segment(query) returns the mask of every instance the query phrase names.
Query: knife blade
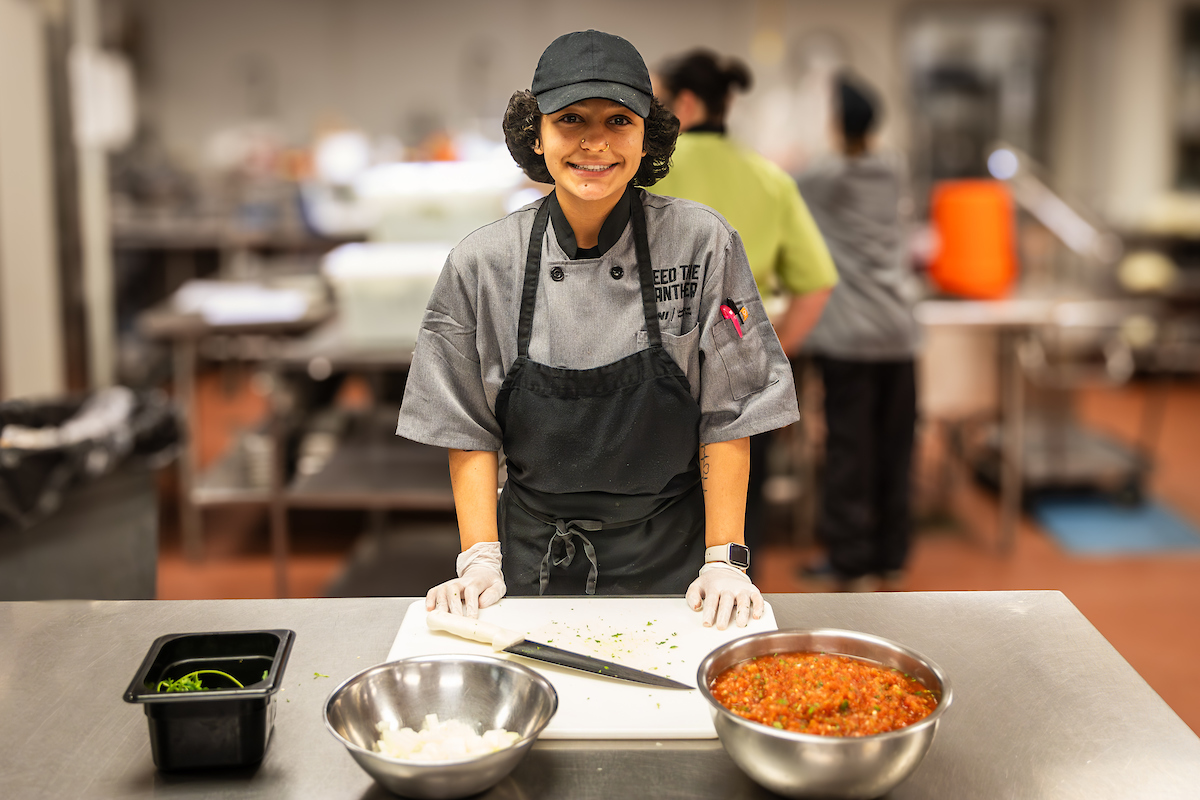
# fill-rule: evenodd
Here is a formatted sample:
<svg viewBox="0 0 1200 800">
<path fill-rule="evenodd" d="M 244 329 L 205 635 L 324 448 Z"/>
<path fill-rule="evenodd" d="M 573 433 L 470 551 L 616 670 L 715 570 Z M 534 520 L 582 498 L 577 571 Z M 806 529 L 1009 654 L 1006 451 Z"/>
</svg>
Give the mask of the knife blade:
<svg viewBox="0 0 1200 800">
<path fill-rule="evenodd" d="M 674 680 L 613 662 L 528 640 L 519 632 L 491 623 L 439 610 L 427 612 L 426 623 L 431 630 L 447 632 L 465 638 L 490 644 L 495 651 L 508 653 L 602 676 L 665 688 L 691 690 L 696 688 Z"/>
</svg>

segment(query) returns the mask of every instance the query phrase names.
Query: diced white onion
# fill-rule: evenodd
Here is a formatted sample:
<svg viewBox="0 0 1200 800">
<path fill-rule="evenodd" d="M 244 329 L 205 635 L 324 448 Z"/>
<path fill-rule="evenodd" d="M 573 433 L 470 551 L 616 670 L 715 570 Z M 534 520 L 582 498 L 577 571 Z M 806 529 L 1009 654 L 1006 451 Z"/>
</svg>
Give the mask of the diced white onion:
<svg viewBox="0 0 1200 800">
<path fill-rule="evenodd" d="M 376 745 L 377 751 L 386 756 L 403 760 L 431 762 L 461 760 L 491 753 L 511 746 L 521 738 L 518 733 L 500 729 L 488 730 L 481 735 L 476 733 L 474 726 L 457 720 L 439 721 L 437 714 L 426 715 L 423 727 L 419 732 L 407 727 L 382 722 L 377 725 L 381 735 Z"/>
</svg>

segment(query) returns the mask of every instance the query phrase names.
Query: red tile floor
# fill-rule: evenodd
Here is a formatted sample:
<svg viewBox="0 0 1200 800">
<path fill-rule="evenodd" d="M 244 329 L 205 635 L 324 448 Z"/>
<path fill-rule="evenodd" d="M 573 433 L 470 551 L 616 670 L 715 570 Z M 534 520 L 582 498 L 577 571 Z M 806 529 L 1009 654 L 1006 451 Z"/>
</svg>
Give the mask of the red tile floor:
<svg viewBox="0 0 1200 800">
<path fill-rule="evenodd" d="M 997 508 L 994 496 L 963 477 L 953 481 L 942 514 L 921 514 L 903 591 L 1061 590 L 1193 731 L 1200 732 L 1200 681 L 1196 680 L 1200 654 L 1200 554 L 1102 558 L 1074 556 L 1064 551 L 1028 517 L 1022 520 L 1010 553 L 997 552 Z M 271 597 L 275 589 L 264 513 L 257 509 L 215 509 L 205 512 L 205 557 L 193 562 L 182 557 L 171 499 L 174 489 L 169 478 L 163 481 L 163 523 L 158 585 L 159 599 Z M 1147 492 L 1200 527 L 1200 497 L 1196 476 L 1200 470 L 1200 381 L 1178 379 L 1170 387 Z M 343 522 L 314 517 L 294 530 L 288 572 L 292 597 L 319 596 L 343 568 L 357 532 Z M 209 460 L 226 446 L 233 432 L 262 413 L 262 403 L 254 398 L 246 375 L 206 374 L 200 383 L 201 461 Z M 1147 386 L 1136 383 L 1123 388 L 1083 392 L 1077 411 L 1084 422 L 1126 441 L 1135 441 Z M 810 544 L 777 543 L 766 548 L 759 585 L 763 591 L 778 593 L 821 590 L 796 577 L 796 568 L 814 553 Z M 935 436 L 922 435 L 917 484 L 918 508 L 928 508 L 920 495 L 928 492 L 929 454 L 939 449 Z"/>
</svg>

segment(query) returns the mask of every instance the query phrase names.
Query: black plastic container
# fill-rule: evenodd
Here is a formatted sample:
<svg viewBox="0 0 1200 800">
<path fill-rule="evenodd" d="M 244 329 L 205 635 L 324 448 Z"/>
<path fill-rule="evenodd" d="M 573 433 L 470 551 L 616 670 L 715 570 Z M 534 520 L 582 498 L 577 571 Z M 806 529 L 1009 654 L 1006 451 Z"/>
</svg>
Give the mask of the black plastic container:
<svg viewBox="0 0 1200 800">
<path fill-rule="evenodd" d="M 275 693 L 281 688 L 284 670 L 295 638 L 294 631 L 281 629 L 169 634 L 155 640 L 124 695 L 125 702 L 145 704 L 154 763 L 161 770 L 246 766 L 258 763 L 263 757 L 273 729 L 275 714 Z M 205 690 L 176 692 L 157 692 L 159 681 L 177 679 L 198 670 L 218 670 L 237 678 L 243 689 L 215 674 L 200 675 Z"/>
</svg>

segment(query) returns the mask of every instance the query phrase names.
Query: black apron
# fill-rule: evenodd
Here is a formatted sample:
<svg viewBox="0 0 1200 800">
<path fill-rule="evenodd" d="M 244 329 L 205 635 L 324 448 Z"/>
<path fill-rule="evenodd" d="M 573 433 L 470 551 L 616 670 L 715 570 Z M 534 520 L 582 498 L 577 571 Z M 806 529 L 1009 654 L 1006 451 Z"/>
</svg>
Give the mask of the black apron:
<svg viewBox="0 0 1200 800">
<path fill-rule="evenodd" d="M 691 394 L 688 379 L 662 345 L 641 196 L 635 196 L 630 207 L 649 347 L 605 366 L 582 370 L 556 368 L 530 360 L 529 349 L 550 201 L 544 200 L 536 215 L 528 247 L 518 332 L 518 352 L 497 395 L 496 413 L 502 432 L 508 474 L 497 511 L 508 595 L 683 594 L 704 563 L 704 508 L 698 461 L 700 407 Z"/>
</svg>

